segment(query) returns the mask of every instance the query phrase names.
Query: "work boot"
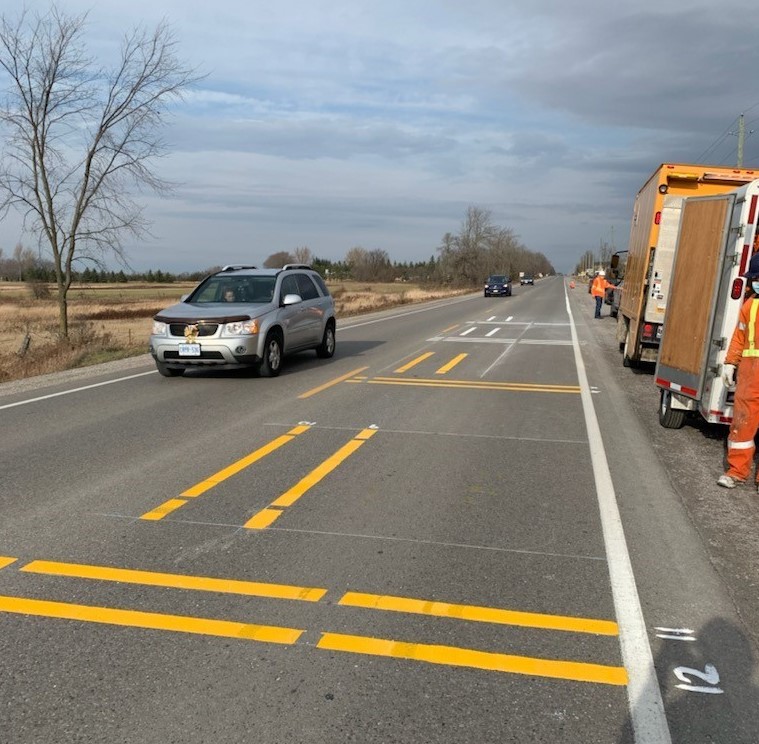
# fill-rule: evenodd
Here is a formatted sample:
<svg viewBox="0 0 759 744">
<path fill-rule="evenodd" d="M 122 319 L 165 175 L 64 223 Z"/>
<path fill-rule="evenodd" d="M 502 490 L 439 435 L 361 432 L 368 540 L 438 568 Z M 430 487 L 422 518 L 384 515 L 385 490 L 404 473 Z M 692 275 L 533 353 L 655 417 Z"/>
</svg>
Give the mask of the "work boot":
<svg viewBox="0 0 759 744">
<path fill-rule="evenodd" d="M 726 474 L 723 474 L 718 478 L 717 483 L 719 485 L 726 488 L 734 488 L 742 482 Z"/>
</svg>

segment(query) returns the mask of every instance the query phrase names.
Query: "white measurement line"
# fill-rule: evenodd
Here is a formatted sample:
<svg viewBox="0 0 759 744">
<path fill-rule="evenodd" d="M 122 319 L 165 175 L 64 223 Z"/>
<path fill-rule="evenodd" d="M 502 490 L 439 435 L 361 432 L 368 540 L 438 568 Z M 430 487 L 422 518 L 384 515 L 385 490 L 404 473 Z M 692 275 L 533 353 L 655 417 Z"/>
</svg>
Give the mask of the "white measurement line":
<svg viewBox="0 0 759 744">
<path fill-rule="evenodd" d="M 476 330 L 476 326 L 472 326 L 466 330 L 461 333 L 460 336 L 466 336 Z"/>
<path fill-rule="evenodd" d="M 615 609 L 618 623 L 621 649 L 624 665 L 628 673 L 628 703 L 635 741 L 639 744 L 672 744 L 655 669 L 654 662 L 627 546 L 611 475 L 598 421 L 594 406 L 567 291 L 565 284 L 565 301 L 570 324 L 590 452 Z"/>
<path fill-rule="evenodd" d="M 487 338 L 488 337 L 491 337 L 501 330 L 500 327 L 497 327 L 485 334 Z"/>
</svg>

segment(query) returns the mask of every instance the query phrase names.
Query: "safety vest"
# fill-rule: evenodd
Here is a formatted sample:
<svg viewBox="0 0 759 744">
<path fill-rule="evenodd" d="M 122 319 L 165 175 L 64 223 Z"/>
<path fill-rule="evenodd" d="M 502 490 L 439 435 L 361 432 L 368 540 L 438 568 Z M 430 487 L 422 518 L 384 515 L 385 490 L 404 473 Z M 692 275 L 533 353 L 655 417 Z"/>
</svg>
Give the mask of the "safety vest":
<svg viewBox="0 0 759 744">
<path fill-rule="evenodd" d="M 742 357 L 759 357 L 759 349 L 756 348 L 756 322 L 759 309 L 759 299 L 754 298 L 751 303 L 747 331 L 746 342 L 742 353 Z"/>
</svg>

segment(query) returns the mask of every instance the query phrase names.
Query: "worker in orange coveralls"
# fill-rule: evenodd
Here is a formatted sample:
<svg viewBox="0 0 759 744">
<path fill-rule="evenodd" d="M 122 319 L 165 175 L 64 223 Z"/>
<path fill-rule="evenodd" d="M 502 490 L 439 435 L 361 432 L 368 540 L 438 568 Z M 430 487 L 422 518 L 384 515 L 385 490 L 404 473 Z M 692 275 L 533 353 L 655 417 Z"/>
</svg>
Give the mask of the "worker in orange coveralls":
<svg viewBox="0 0 759 744">
<path fill-rule="evenodd" d="M 752 293 L 741 308 L 737 325 L 733 334 L 723 366 L 722 377 L 724 384 L 728 387 L 735 385 L 733 420 L 728 437 L 727 448 L 728 470 L 716 481 L 721 487 L 732 488 L 748 480 L 753 462 L 755 449 L 754 438 L 759 428 L 759 332 L 759 254 L 755 254 L 751 259 L 748 270 L 744 275 L 751 284 Z M 736 380 L 736 370 L 739 366 L 740 372 Z M 757 472 L 757 485 L 759 488 L 759 472 Z"/>
<path fill-rule="evenodd" d="M 615 285 L 607 281 L 605 277 L 605 271 L 602 270 L 598 272 L 591 285 L 591 293 L 595 300 L 595 318 L 602 318 L 601 311 L 605 294 L 605 290 L 608 288 L 613 288 Z"/>
</svg>

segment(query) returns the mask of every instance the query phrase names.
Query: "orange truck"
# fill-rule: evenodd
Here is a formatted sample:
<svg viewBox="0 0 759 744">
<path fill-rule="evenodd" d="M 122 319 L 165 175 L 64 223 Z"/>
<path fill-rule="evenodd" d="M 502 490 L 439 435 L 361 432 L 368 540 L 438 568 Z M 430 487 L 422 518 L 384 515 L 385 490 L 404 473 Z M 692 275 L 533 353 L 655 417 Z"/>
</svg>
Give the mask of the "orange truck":
<svg viewBox="0 0 759 744">
<path fill-rule="evenodd" d="M 638 192 L 635 198 L 621 300 L 617 318 L 617 336 L 625 367 L 636 366 L 640 361 L 657 362 L 665 313 L 669 296 L 682 203 L 685 197 L 718 195 L 730 191 L 759 178 L 759 171 L 728 167 L 670 163 L 665 163 L 658 166 Z M 687 250 L 687 246 L 681 246 L 681 252 Z"/>
</svg>

